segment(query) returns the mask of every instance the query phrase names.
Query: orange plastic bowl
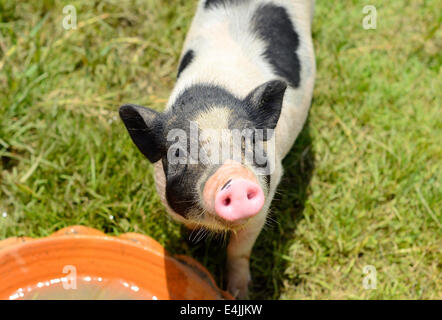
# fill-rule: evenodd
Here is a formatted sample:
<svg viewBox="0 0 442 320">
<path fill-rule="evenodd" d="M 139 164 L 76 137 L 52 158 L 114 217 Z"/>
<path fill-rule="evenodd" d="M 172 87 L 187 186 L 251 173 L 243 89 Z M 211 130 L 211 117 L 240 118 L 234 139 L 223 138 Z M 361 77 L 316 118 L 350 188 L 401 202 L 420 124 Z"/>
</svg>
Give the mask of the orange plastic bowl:
<svg viewBox="0 0 442 320">
<path fill-rule="evenodd" d="M 0 299 L 155 299 L 163 300 L 178 299 L 232 299 L 232 296 L 217 287 L 213 278 L 207 270 L 193 259 L 185 256 L 170 256 L 161 245 L 150 237 L 134 233 L 127 233 L 117 237 L 107 236 L 98 230 L 81 226 L 75 226 L 62 229 L 48 237 L 39 239 L 25 238 L 10 238 L 0 242 Z"/>
</svg>

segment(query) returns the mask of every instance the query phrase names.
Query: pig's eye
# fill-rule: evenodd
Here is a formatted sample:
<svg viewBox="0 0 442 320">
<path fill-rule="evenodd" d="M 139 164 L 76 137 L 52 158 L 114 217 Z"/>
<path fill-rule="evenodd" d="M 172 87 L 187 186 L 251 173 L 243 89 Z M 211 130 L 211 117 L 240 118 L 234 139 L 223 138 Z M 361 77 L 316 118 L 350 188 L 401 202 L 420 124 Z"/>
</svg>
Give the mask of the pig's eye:
<svg viewBox="0 0 442 320">
<path fill-rule="evenodd" d="M 171 154 L 168 156 L 171 156 L 167 158 L 163 164 L 163 166 L 165 166 L 168 168 L 165 168 L 165 172 L 168 178 L 172 178 L 177 175 L 181 173 L 185 170 L 186 167 L 187 157 L 185 150 L 186 149 L 179 148 L 174 149 L 176 150 L 171 150 Z"/>
<path fill-rule="evenodd" d="M 185 158 L 186 156 L 186 152 L 180 148 L 178 148 L 175 150 L 175 154 L 174 154 L 176 158 Z"/>
</svg>

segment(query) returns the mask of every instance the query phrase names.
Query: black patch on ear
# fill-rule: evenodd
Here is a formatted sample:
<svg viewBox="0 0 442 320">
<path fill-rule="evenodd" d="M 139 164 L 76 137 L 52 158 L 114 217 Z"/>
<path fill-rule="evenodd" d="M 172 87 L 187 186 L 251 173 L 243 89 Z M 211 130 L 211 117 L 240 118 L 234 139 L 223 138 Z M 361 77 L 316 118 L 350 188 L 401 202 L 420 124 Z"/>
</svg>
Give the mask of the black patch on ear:
<svg viewBox="0 0 442 320">
<path fill-rule="evenodd" d="M 120 117 L 124 123 L 129 133 L 132 140 L 138 148 L 148 159 L 152 163 L 157 161 L 162 157 L 164 146 L 162 133 L 163 129 L 161 117 L 161 114 L 151 109 L 131 104 L 120 106 L 119 113 Z"/>
<path fill-rule="evenodd" d="M 179 77 L 182 72 L 193 60 L 195 56 L 195 52 L 191 49 L 184 54 L 184 55 L 179 65 L 177 76 L 178 79 Z"/>
<path fill-rule="evenodd" d="M 266 129 L 274 129 L 276 126 L 280 116 L 284 96 L 287 85 L 286 83 L 280 80 L 272 80 L 261 85 L 254 89 L 245 99 L 247 110 L 249 115 L 249 119 L 254 122 L 257 129 L 264 129 L 264 135 L 265 137 Z M 267 140 L 266 136 L 263 140 Z"/>
<path fill-rule="evenodd" d="M 264 56 L 272 66 L 276 74 L 286 80 L 290 86 L 295 88 L 299 87 L 300 81 L 300 72 L 301 66 L 298 56 L 296 52 L 299 45 L 299 37 L 295 30 L 291 20 L 285 8 L 272 4 L 262 4 L 255 12 L 252 19 L 252 26 L 253 30 L 267 45 Z"/>
<path fill-rule="evenodd" d="M 245 2 L 247 2 L 250 0 L 206 0 L 204 6 L 205 9 L 209 9 L 214 7 L 230 5 L 234 5 Z"/>
</svg>

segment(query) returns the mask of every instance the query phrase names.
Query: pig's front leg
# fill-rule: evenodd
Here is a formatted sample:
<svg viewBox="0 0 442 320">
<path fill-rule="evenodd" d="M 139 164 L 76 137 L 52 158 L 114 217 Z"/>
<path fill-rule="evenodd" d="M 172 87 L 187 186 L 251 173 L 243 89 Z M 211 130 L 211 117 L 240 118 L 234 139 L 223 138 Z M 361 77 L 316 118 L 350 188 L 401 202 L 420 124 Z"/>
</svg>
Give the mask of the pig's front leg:
<svg viewBox="0 0 442 320">
<path fill-rule="evenodd" d="M 261 213 L 249 224 L 246 228 L 236 232 L 232 232 L 227 250 L 227 273 L 228 271 L 227 287 L 228 291 L 236 298 L 244 299 L 248 298 L 248 287 L 251 280 L 249 264 L 250 257 L 253 246 L 265 222 L 267 210 Z"/>
</svg>

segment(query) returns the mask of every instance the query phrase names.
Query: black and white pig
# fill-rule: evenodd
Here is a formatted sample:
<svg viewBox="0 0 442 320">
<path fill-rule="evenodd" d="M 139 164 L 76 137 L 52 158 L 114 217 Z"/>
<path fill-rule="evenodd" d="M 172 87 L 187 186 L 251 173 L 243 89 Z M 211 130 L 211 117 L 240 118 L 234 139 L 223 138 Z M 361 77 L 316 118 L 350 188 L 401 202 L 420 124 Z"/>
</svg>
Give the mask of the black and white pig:
<svg viewBox="0 0 442 320">
<path fill-rule="evenodd" d="M 282 160 L 289 151 L 305 122 L 311 102 L 315 73 L 315 61 L 311 33 L 314 0 L 201 0 L 186 39 L 178 70 L 177 81 L 163 113 L 151 109 L 131 104 L 120 107 L 119 113 L 134 143 L 154 166 L 157 190 L 168 212 L 175 218 L 191 228 L 204 228 L 216 232 L 231 231 L 227 257 L 228 289 L 235 297 L 247 297 L 250 278 L 249 260 L 253 246 L 266 220 L 268 210 L 283 173 Z"/>
</svg>

